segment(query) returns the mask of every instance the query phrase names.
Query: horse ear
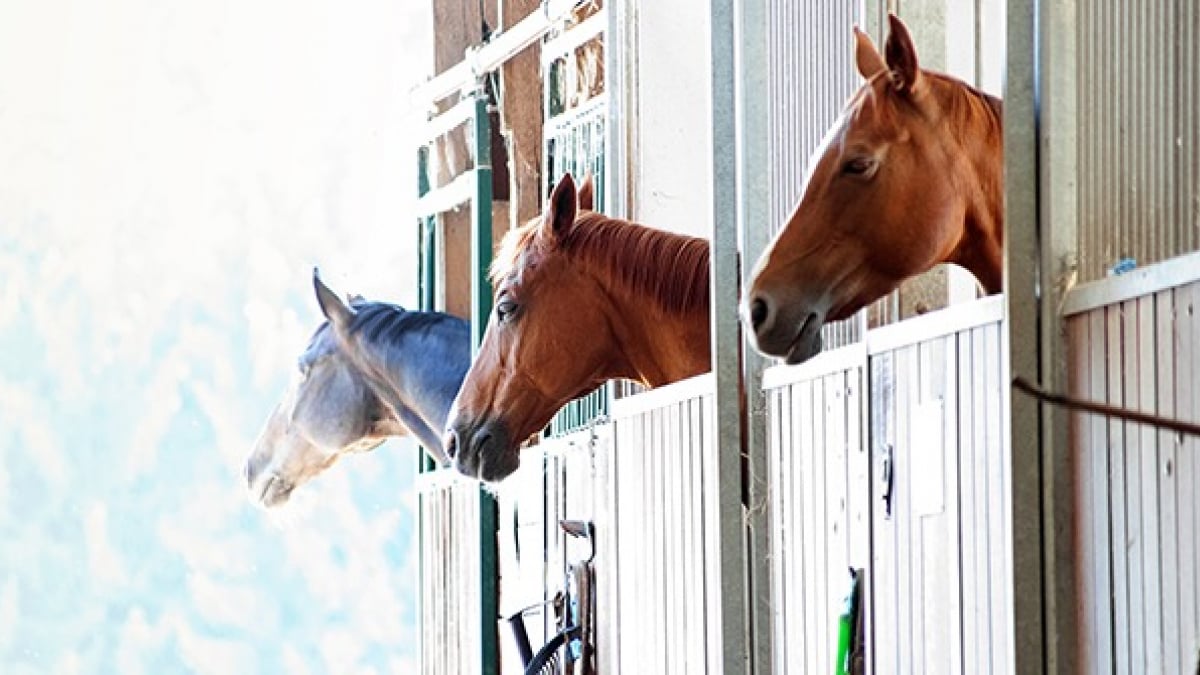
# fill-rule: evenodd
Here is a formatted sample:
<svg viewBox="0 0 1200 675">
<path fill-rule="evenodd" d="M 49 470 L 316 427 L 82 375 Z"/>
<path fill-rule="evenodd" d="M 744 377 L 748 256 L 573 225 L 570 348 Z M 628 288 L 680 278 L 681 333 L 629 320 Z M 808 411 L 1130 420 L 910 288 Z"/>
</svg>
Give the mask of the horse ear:
<svg viewBox="0 0 1200 675">
<path fill-rule="evenodd" d="M 870 79 L 879 73 L 887 70 L 887 65 L 869 36 L 856 25 L 853 29 L 855 41 L 855 54 L 857 68 L 864 79 Z"/>
<path fill-rule="evenodd" d="M 313 274 L 313 283 L 318 303 L 326 319 L 337 329 L 344 329 L 350 322 L 355 314 L 354 310 L 346 304 L 330 289 L 320 279 L 318 270 L 314 267 Z"/>
<path fill-rule="evenodd" d="M 578 193 L 578 209 L 586 211 L 595 211 L 594 182 L 593 175 L 589 172 L 580 186 Z"/>
<path fill-rule="evenodd" d="M 570 174 L 565 174 L 555 187 L 552 193 L 544 216 L 543 227 L 543 233 L 553 237 L 560 237 L 567 233 L 573 225 L 576 217 L 578 203 L 576 189 L 574 181 Z"/>
<path fill-rule="evenodd" d="M 897 16 L 889 13 L 889 34 L 885 46 L 886 61 L 890 71 L 895 88 L 902 93 L 916 91 L 920 80 L 920 71 L 916 51 L 910 34 L 906 26 Z"/>
</svg>

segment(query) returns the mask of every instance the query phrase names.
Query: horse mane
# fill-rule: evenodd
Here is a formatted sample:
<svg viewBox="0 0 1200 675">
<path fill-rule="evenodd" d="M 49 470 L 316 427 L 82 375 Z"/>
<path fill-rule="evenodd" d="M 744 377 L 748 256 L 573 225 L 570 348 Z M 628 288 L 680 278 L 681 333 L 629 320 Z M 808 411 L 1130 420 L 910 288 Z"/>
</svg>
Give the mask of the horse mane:
<svg viewBox="0 0 1200 675">
<path fill-rule="evenodd" d="M 565 234 L 549 242 L 550 237 L 540 236 L 542 220 L 536 219 L 507 235 L 491 270 L 493 284 L 514 273 L 524 251 L 546 252 L 553 249 L 560 250 L 571 259 L 589 265 L 593 270 L 630 291 L 651 299 L 664 311 L 678 315 L 708 310 L 710 294 L 710 246 L 706 239 L 672 233 L 623 220 L 610 218 L 598 212 L 582 212 Z"/>
<path fill-rule="evenodd" d="M 463 320 L 445 313 L 406 310 L 397 305 L 380 302 L 367 302 L 351 306 L 356 310 L 355 316 L 348 328 L 348 335 L 361 334 L 365 340 L 374 342 L 385 341 L 392 342 L 404 333 L 427 332 L 436 326 L 448 322 L 466 324 Z"/>
<path fill-rule="evenodd" d="M 943 103 L 947 115 L 957 123 L 951 126 L 952 130 L 960 134 L 976 134 L 973 124 L 981 120 L 987 123 L 988 132 L 999 136 L 1002 132 L 1002 103 L 1000 99 L 984 92 L 962 80 L 946 74 L 922 70 L 923 75 L 940 84 L 943 95 Z"/>
<path fill-rule="evenodd" d="M 350 304 L 355 311 L 354 317 L 347 328 L 347 335 L 361 335 L 364 341 L 377 345 L 394 343 L 404 334 L 416 332 L 428 332 L 437 326 L 446 323 L 455 323 L 465 326 L 465 321 L 457 317 L 440 312 L 410 311 L 391 303 L 372 301 L 357 301 Z M 327 320 L 313 334 L 310 344 L 316 340 L 330 326 Z"/>
</svg>

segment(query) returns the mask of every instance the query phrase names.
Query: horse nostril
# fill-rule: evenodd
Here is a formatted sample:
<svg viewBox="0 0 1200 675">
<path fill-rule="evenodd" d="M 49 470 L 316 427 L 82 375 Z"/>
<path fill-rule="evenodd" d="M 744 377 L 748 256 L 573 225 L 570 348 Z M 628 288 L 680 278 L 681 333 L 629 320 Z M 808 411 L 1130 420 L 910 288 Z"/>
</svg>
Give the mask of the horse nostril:
<svg viewBox="0 0 1200 675">
<path fill-rule="evenodd" d="M 487 448 L 492 438 L 491 432 L 485 429 L 480 431 L 475 440 L 474 445 L 477 450 L 477 454 L 482 455 L 485 448 Z"/>
<path fill-rule="evenodd" d="M 768 317 L 768 305 L 761 297 L 757 297 L 752 300 L 750 307 L 750 315 L 752 328 L 757 331 L 764 323 Z"/>
<path fill-rule="evenodd" d="M 446 456 L 451 460 L 455 458 L 457 451 L 457 433 L 453 430 L 447 430 L 444 441 Z"/>
</svg>

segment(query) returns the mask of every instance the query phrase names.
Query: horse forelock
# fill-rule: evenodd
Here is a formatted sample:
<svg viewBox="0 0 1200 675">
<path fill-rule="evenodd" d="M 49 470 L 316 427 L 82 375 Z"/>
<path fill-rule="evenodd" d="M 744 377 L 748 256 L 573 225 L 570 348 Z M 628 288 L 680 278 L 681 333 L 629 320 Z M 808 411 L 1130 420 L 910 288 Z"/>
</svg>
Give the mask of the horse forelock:
<svg viewBox="0 0 1200 675">
<path fill-rule="evenodd" d="M 665 311 L 677 314 L 708 310 L 709 302 L 709 243 L 704 239 L 672 233 L 609 217 L 597 212 L 587 212 L 579 215 L 574 224 L 565 234 L 552 240 L 541 234 L 540 221 L 535 220 L 506 235 L 490 270 L 493 285 L 519 276 L 522 267 L 530 257 L 559 251 L 573 261 L 585 265 L 608 281 L 649 299 Z"/>
<path fill-rule="evenodd" d="M 503 238 L 489 269 L 489 278 L 493 287 L 497 287 L 505 279 L 516 274 L 522 254 L 534 247 L 541 224 L 541 218 L 536 218 L 519 227 L 509 231 Z"/>
</svg>

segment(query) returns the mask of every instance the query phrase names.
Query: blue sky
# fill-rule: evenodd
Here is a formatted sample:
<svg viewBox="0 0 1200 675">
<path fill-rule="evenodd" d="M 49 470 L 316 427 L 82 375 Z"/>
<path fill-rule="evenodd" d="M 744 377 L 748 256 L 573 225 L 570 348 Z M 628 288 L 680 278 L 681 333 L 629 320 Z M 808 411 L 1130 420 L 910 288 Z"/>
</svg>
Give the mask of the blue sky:
<svg viewBox="0 0 1200 675">
<path fill-rule="evenodd" d="M 92 3 L 51 0 L 36 3 L 0 2 L 0 403 L 0 671 L 7 673 L 102 673 L 411 672 L 416 662 L 414 447 L 394 441 L 366 456 L 349 458 L 301 490 L 283 512 L 265 512 L 247 501 L 240 466 L 318 318 L 308 279 L 314 264 L 338 290 L 411 303 L 416 275 L 410 216 L 415 180 L 406 92 L 425 71 L 429 51 L 424 2 L 358 1 L 163 3 L 141 0 Z"/>
</svg>

